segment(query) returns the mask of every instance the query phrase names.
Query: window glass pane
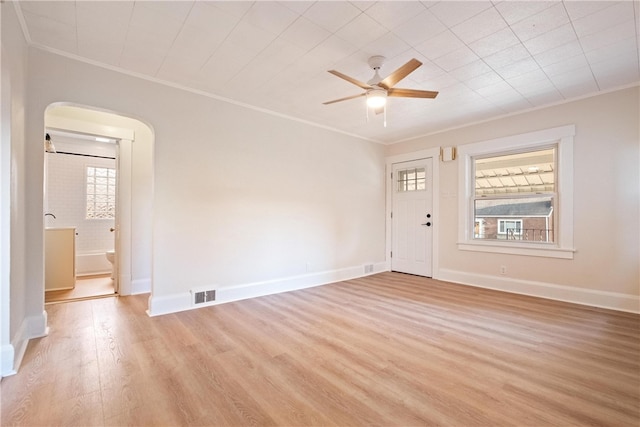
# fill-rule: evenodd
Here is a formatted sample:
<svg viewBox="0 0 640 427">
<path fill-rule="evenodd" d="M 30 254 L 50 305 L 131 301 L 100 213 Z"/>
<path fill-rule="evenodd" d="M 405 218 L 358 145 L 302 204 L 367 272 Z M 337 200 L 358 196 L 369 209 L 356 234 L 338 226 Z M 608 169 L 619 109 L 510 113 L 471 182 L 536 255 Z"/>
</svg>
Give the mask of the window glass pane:
<svg viewBox="0 0 640 427">
<path fill-rule="evenodd" d="M 87 203 L 86 210 L 86 219 L 111 219 L 115 218 L 115 213 L 116 171 L 112 168 L 87 167 L 86 199 Z"/>
<path fill-rule="evenodd" d="M 474 238 L 486 240 L 513 240 L 537 242 L 554 242 L 554 199 L 552 195 L 543 197 L 508 198 L 492 199 L 476 199 L 474 205 Z"/>
<path fill-rule="evenodd" d="M 501 155 L 474 159 L 475 173 L 475 192 L 476 196 L 507 194 L 515 193 L 524 194 L 547 193 L 555 192 L 555 147 L 540 150 L 515 154 Z"/>
<path fill-rule="evenodd" d="M 425 190 L 426 188 L 426 173 L 425 168 L 414 168 L 412 169 L 408 169 L 397 172 L 398 180 L 397 191 L 400 192 L 410 191 Z"/>
</svg>

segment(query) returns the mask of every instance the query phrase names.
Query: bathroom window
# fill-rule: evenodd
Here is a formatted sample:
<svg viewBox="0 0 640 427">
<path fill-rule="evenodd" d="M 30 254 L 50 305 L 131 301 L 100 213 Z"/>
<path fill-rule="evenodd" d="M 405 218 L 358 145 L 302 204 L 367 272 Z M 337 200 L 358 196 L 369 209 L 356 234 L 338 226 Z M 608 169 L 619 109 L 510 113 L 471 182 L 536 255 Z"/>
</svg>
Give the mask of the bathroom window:
<svg viewBox="0 0 640 427">
<path fill-rule="evenodd" d="M 94 167 L 87 167 L 86 182 L 86 219 L 115 219 L 116 189 L 116 170 L 112 168 Z"/>
</svg>

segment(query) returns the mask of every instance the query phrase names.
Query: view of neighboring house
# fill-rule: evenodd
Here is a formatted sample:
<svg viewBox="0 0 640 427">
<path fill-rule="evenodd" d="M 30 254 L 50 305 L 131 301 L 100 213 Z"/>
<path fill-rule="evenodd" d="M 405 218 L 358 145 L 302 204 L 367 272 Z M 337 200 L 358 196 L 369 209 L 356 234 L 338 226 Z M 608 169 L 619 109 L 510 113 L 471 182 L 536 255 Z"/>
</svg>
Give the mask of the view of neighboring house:
<svg viewBox="0 0 640 427">
<path fill-rule="evenodd" d="M 542 200 L 489 206 L 476 209 L 474 233 L 474 238 L 483 239 L 518 240 L 544 242 L 554 242 L 554 234 L 553 208 L 551 200 Z"/>
</svg>

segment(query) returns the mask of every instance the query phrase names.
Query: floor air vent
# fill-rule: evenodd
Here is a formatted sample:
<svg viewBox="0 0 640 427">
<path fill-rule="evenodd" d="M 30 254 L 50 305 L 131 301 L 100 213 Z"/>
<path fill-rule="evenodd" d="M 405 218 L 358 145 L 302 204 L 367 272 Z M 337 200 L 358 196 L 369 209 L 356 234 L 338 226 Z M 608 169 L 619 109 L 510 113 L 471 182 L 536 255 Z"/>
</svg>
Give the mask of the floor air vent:
<svg viewBox="0 0 640 427">
<path fill-rule="evenodd" d="M 216 294 L 216 290 L 203 290 L 201 291 L 192 291 L 193 299 L 193 304 L 195 305 L 207 303 L 215 301 Z"/>
</svg>

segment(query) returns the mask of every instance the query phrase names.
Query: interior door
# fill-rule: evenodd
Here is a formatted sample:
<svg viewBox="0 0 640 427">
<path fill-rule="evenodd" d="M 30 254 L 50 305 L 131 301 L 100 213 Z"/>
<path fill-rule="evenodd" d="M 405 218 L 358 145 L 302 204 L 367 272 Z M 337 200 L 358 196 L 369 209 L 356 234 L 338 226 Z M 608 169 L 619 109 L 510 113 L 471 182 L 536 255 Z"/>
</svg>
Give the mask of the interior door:
<svg viewBox="0 0 640 427">
<path fill-rule="evenodd" d="M 432 158 L 394 164 L 392 174 L 392 239 L 391 270 L 395 271 L 429 277 L 432 276 L 433 217 L 432 212 L 433 199 L 432 188 Z"/>
</svg>

